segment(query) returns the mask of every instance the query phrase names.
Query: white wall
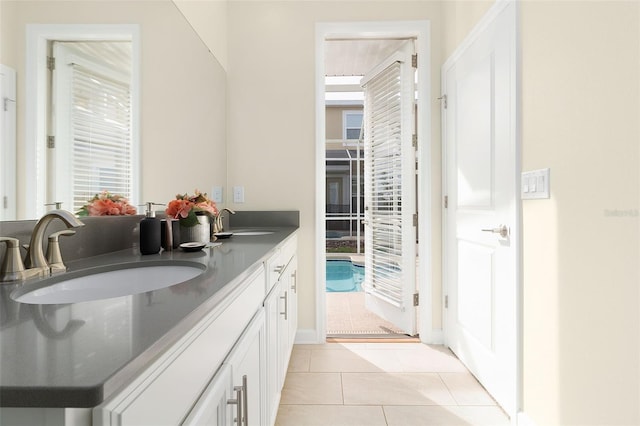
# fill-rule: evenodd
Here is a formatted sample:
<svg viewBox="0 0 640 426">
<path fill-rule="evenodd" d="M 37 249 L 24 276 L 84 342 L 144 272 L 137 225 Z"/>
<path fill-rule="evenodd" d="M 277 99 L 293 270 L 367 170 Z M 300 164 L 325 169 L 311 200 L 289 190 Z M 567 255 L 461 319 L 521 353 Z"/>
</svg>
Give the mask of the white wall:
<svg viewBox="0 0 640 426">
<path fill-rule="evenodd" d="M 16 1 L 2 0 L 0 4 L 2 11 L 2 22 L 0 46 L 0 62 L 17 69 L 18 81 L 17 111 L 18 115 L 18 177 L 18 196 L 29 197 L 25 192 L 24 144 L 25 84 L 25 24 L 30 23 L 81 23 L 98 24 L 105 23 L 140 24 L 141 38 L 141 140 L 142 196 L 144 200 L 166 203 L 178 193 L 191 192 L 196 188 L 209 193 L 213 185 L 223 185 L 226 179 L 226 76 L 223 69 L 171 1 Z M 18 216 L 24 218 L 23 199 L 18 199 Z"/>
<path fill-rule="evenodd" d="M 315 163 L 315 23 L 322 22 L 369 20 L 432 20 L 432 35 L 435 48 L 432 58 L 439 58 L 439 29 L 440 4 L 436 2 L 358 1 L 323 2 L 319 1 L 282 2 L 272 1 L 231 1 L 228 6 L 229 50 L 228 84 L 229 92 L 228 153 L 229 186 L 244 184 L 246 203 L 232 207 L 247 209 L 295 209 L 301 212 L 299 271 L 301 276 L 299 327 L 304 330 L 315 329 L 315 257 L 315 220 Z M 439 109 L 434 99 L 432 122 L 433 155 L 434 197 L 440 199 L 440 186 Z M 433 261 L 434 300 L 433 319 L 434 328 L 441 328 L 440 287 L 440 257 Z M 434 219 L 434 247 L 440 251 L 440 210 L 438 206 Z M 433 71 L 432 82 L 439 82 L 439 67 L 437 59 Z"/>
</svg>

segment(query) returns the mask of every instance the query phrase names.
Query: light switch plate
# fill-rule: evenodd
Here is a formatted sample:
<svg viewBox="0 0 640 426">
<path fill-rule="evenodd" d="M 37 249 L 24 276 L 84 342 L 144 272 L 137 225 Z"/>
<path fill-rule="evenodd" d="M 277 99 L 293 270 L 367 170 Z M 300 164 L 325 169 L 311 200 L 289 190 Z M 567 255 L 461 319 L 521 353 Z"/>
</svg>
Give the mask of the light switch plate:
<svg viewBox="0 0 640 426">
<path fill-rule="evenodd" d="M 550 168 L 522 172 L 521 179 L 521 191 L 522 199 L 546 199 L 550 198 Z"/>
<path fill-rule="evenodd" d="M 220 204 L 223 202 L 223 188 L 220 186 L 215 186 L 212 188 L 211 197 L 212 199 L 215 203 Z"/>
<path fill-rule="evenodd" d="M 233 199 L 234 203 L 244 203 L 244 187 L 242 186 L 234 186 L 233 189 Z"/>
</svg>

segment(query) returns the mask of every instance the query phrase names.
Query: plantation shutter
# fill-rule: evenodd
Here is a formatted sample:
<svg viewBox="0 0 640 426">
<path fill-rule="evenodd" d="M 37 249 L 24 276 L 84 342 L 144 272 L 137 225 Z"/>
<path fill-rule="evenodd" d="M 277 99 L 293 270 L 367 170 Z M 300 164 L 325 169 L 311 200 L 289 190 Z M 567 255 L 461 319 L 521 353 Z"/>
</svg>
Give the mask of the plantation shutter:
<svg viewBox="0 0 640 426">
<path fill-rule="evenodd" d="M 415 317 L 413 307 L 413 294 L 415 290 L 415 226 L 413 221 L 415 210 L 415 151 L 412 145 L 412 138 L 414 126 L 414 97 L 413 70 L 408 52 L 399 52 L 363 79 L 365 112 L 364 142 L 365 162 L 365 287 L 367 308 L 386 318 L 410 334 L 415 334 Z"/>
<path fill-rule="evenodd" d="M 132 200 L 134 181 L 131 78 L 130 73 L 130 57 L 111 54 L 108 42 L 103 42 L 101 46 L 89 42 L 85 44 L 60 42 L 54 42 L 53 49 L 55 60 L 55 67 L 53 71 L 53 100 L 55 147 L 50 154 L 51 169 L 55 172 L 50 177 L 53 182 L 49 190 L 49 201 L 63 201 L 63 208 L 76 212 L 96 194 L 105 190 Z"/>
</svg>

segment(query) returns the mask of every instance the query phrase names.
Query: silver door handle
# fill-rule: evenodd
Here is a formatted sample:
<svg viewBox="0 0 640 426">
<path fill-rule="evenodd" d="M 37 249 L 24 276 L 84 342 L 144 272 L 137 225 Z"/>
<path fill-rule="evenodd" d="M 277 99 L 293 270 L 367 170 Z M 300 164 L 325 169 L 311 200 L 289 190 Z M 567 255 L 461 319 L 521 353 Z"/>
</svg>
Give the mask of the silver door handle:
<svg viewBox="0 0 640 426">
<path fill-rule="evenodd" d="M 286 290 L 284 293 L 284 296 L 280 296 L 280 299 L 284 301 L 284 312 L 280 312 L 280 314 L 284 316 L 284 320 L 288 320 L 288 293 Z"/>
<path fill-rule="evenodd" d="M 243 408 L 243 386 L 234 386 L 234 390 L 236 393 L 236 399 L 227 399 L 227 404 L 232 405 L 236 405 L 236 417 L 234 421 L 238 426 L 242 426 Z"/>
<path fill-rule="evenodd" d="M 242 399 L 243 411 L 243 421 L 245 426 L 249 426 L 248 417 L 248 382 L 247 375 L 243 375 L 242 381 L 243 395 Z"/>
<path fill-rule="evenodd" d="M 505 238 L 509 236 L 509 228 L 505 225 L 501 225 L 497 228 L 487 229 L 482 229 L 483 232 L 487 232 L 498 233 L 503 238 Z"/>
</svg>

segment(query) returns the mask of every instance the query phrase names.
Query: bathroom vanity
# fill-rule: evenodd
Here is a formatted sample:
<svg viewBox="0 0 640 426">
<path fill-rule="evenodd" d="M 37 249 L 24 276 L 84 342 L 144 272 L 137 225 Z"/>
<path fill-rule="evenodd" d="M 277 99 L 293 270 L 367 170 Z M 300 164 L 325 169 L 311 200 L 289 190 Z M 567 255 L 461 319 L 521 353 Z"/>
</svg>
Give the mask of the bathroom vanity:
<svg viewBox="0 0 640 426">
<path fill-rule="evenodd" d="M 0 333 L 0 424 L 5 425 L 179 425 L 261 425 L 274 423 L 296 330 L 297 318 L 297 226 L 269 226 L 221 241 L 221 245 L 190 253 L 177 250 L 143 257 L 133 248 L 70 261 L 68 273 L 111 265 L 114 269 L 140 264 L 196 264 L 203 271 L 194 278 L 168 287 L 125 296 L 63 304 L 25 304 L 14 301 L 17 285 L 3 286 L 1 297 L 3 315 Z"/>
</svg>

